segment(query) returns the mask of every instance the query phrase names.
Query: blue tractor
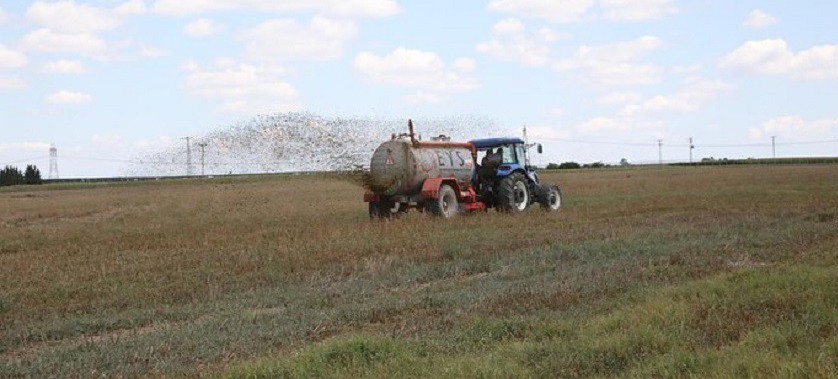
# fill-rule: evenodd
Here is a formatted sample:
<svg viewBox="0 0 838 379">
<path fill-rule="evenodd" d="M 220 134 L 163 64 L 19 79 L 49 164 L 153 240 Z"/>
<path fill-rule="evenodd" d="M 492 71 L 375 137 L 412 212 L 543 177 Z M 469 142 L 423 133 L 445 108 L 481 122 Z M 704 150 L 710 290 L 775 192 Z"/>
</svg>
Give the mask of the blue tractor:
<svg viewBox="0 0 838 379">
<path fill-rule="evenodd" d="M 540 182 L 535 166 L 531 165 L 528 153 L 530 149 L 535 148 L 540 155 L 543 147 L 539 144 L 528 144 L 520 138 L 489 138 L 469 141 L 477 151 L 479 164 L 472 182 L 477 191 L 481 201 L 485 203 L 487 207 L 493 207 L 501 211 L 515 213 L 524 211 L 528 206 L 537 203 L 545 210 L 552 211 L 560 211 L 562 199 L 561 191 L 557 185 L 545 184 Z"/>
</svg>

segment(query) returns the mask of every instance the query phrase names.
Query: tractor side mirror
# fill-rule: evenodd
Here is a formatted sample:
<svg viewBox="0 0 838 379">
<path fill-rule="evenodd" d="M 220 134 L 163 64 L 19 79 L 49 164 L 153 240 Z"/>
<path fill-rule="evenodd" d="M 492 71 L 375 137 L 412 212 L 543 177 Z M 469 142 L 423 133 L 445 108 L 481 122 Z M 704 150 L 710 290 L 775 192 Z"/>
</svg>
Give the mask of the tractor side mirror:
<svg viewBox="0 0 838 379">
<path fill-rule="evenodd" d="M 537 147 L 537 152 L 540 154 L 544 153 L 543 152 L 543 148 L 541 144 L 538 144 Z"/>
</svg>

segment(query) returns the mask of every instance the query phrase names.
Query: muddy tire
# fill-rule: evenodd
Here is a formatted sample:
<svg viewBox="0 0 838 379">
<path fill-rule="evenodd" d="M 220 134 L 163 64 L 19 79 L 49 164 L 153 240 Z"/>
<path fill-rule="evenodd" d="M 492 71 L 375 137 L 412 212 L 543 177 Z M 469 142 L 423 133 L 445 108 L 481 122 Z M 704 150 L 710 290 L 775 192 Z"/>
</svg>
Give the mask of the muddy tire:
<svg viewBox="0 0 838 379">
<path fill-rule="evenodd" d="M 456 216 L 459 212 L 459 206 L 457 196 L 455 191 L 451 186 L 443 184 L 440 187 L 437 198 L 428 201 L 425 205 L 426 211 L 429 211 L 433 215 L 445 218 L 451 218 Z"/>
<path fill-rule="evenodd" d="M 514 173 L 500 181 L 497 188 L 496 195 L 496 203 L 498 210 L 505 212 L 516 213 L 524 211 L 529 204 L 531 194 L 529 192 L 526 178 L 520 173 Z"/>
<path fill-rule="evenodd" d="M 562 203 L 562 195 L 560 190 L 558 186 L 554 185 L 541 185 L 538 201 L 542 209 L 546 211 L 556 212 L 560 211 Z"/>
</svg>

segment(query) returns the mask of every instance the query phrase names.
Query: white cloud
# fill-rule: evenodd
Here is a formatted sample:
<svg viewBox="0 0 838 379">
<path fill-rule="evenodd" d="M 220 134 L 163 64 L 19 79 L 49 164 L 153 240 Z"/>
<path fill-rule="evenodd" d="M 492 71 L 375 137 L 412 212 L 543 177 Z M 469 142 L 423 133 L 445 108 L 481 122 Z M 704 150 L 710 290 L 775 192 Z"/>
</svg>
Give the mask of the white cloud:
<svg viewBox="0 0 838 379">
<path fill-rule="evenodd" d="M 183 29 L 185 34 L 195 38 L 201 38 L 216 35 L 224 30 L 224 26 L 210 19 L 202 18 L 188 24 Z"/>
<path fill-rule="evenodd" d="M 676 74 L 687 75 L 695 75 L 700 73 L 704 68 L 700 65 L 687 65 L 683 66 L 675 66 L 671 68 L 671 72 Z"/>
<path fill-rule="evenodd" d="M 165 51 L 155 47 L 145 45 L 144 43 L 129 39 L 111 42 L 105 51 L 92 55 L 93 58 L 102 61 L 131 61 L 146 58 L 156 58 L 166 55 Z"/>
<path fill-rule="evenodd" d="M 671 0 L 600 0 L 600 5 L 602 8 L 602 17 L 607 20 L 612 21 L 647 21 L 661 19 L 667 16 L 675 14 L 678 10 Z"/>
<path fill-rule="evenodd" d="M 817 46 L 796 53 L 791 51 L 787 43 L 781 39 L 769 39 L 758 41 L 749 41 L 721 59 L 719 67 L 737 70 L 752 74 L 773 75 L 787 75 L 797 79 L 830 80 L 838 79 L 838 45 L 825 45 Z"/>
<path fill-rule="evenodd" d="M 83 74 L 87 72 L 82 62 L 77 60 L 59 60 L 46 63 L 42 66 L 42 72 L 50 74 Z"/>
<path fill-rule="evenodd" d="M 631 134 L 638 131 L 657 131 L 663 128 L 664 124 L 660 121 L 635 118 L 622 115 L 614 117 L 596 117 L 583 122 L 573 127 L 576 132 L 581 134 L 590 135 L 610 136 L 613 137 L 618 135 L 623 136 Z"/>
<path fill-rule="evenodd" d="M 637 103 L 642 101 L 643 97 L 640 93 L 634 92 L 611 92 L 603 95 L 598 98 L 598 103 L 604 105 L 624 105 L 633 103 Z"/>
<path fill-rule="evenodd" d="M 139 49 L 138 56 L 144 58 L 156 58 L 161 57 L 166 55 L 167 53 L 166 51 L 159 48 L 142 45 L 140 45 Z"/>
<path fill-rule="evenodd" d="M 75 53 L 87 55 L 91 55 L 103 52 L 107 46 L 104 40 L 94 34 L 84 33 L 57 33 L 49 29 L 41 28 L 29 33 L 21 39 L 21 46 L 28 50 L 49 53 Z"/>
<path fill-rule="evenodd" d="M 30 6 L 25 14 L 27 19 L 53 31 L 63 33 L 93 33 L 113 29 L 121 24 L 121 19 L 107 10 L 83 4 L 77 4 L 72 0 L 63 0 L 54 2 L 37 1 Z"/>
<path fill-rule="evenodd" d="M 567 23 L 603 19 L 609 21 L 624 21 L 633 22 L 655 20 L 677 13 L 677 9 L 673 4 L 673 0 L 494 0 L 489 3 L 488 8 L 492 11 L 511 14 L 521 17 L 542 19 L 553 23 Z"/>
<path fill-rule="evenodd" d="M 96 134 L 92 135 L 91 140 L 92 145 L 98 148 L 111 149 L 116 149 L 125 146 L 125 143 L 121 135 L 112 133 L 108 134 Z"/>
<path fill-rule="evenodd" d="M 527 126 L 527 133 L 529 137 L 534 139 L 543 138 L 555 138 L 562 139 L 571 137 L 570 131 L 566 129 L 562 129 L 560 130 L 554 127 L 548 126 L 537 125 L 535 126 Z"/>
<path fill-rule="evenodd" d="M 194 63 L 190 63 L 186 65 L 187 76 L 184 82 L 185 90 L 195 96 L 216 101 L 221 103 L 219 110 L 224 112 L 254 114 L 252 113 L 266 113 L 299 110 L 302 106 L 300 98 L 297 90 L 281 78 L 284 70 L 272 67 L 261 65 L 239 64 L 229 60 L 219 60 L 213 68 L 205 69 Z"/>
<path fill-rule="evenodd" d="M 551 50 L 549 43 L 556 41 L 558 37 L 550 28 L 542 28 L 533 33 L 527 33 L 524 24 L 516 18 L 508 18 L 495 24 L 492 29 L 493 37 L 492 41 L 480 43 L 476 47 L 477 51 L 501 60 L 512 61 L 517 61 L 526 66 L 545 66 L 551 61 Z"/>
<path fill-rule="evenodd" d="M 459 58 L 454 61 L 453 66 L 454 70 L 465 73 L 474 71 L 476 68 L 476 63 L 473 59 L 467 58 Z"/>
<path fill-rule="evenodd" d="M 251 10 L 269 12 L 314 12 L 333 16 L 346 17 L 388 17 L 399 13 L 401 9 L 395 1 L 389 0 L 286 0 L 282 1 L 268 0 L 157 0 L 153 6 L 154 11 L 164 14 L 175 15 L 186 15 L 216 12 L 223 12 L 243 10 Z"/>
<path fill-rule="evenodd" d="M 148 13 L 148 8 L 144 0 L 128 0 L 115 8 L 114 11 L 115 15 L 123 16 L 140 15 Z"/>
<path fill-rule="evenodd" d="M 746 19 L 743 23 L 744 26 L 751 28 L 762 28 L 770 26 L 775 24 L 779 21 L 775 17 L 761 10 L 757 9 L 750 12 Z"/>
<path fill-rule="evenodd" d="M 73 105 L 86 104 L 92 102 L 93 100 L 92 96 L 88 94 L 79 92 L 74 92 L 65 90 L 61 90 L 51 94 L 47 96 L 46 100 L 48 104 L 65 105 Z"/>
<path fill-rule="evenodd" d="M 555 70 L 561 73 L 576 72 L 581 72 L 583 80 L 593 85 L 606 87 L 615 86 L 623 86 L 644 85 L 660 83 L 664 69 L 654 65 L 642 64 L 635 63 L 639 58 L 646 55 L 662 46 L 662 42 L 658 37 L 646 36 L 632 41 L 627 41 L 598 46 L 582 46 L 578 48 L 574 57 L 557 61 L 553 66 Z"/>
<path fill-rule="evenodd" d="M 4 77 L 0 76 L 0 90 L 14 90 L 23 89 L 27 87 L 27 83 L 23 80 L 18 78 L 10 77 Z"/>
<path fill-rule="evenodd" d="M 134 143 L 135 148 L 144 150 L 146 149 L 150 149 L 154 150 L 162 148 L 166 148 L 170 147 L 175 143 L 175 139 L 169 136 L 163 136 L 153 139 L 147 139 L 139 140 Z"/>
<path fill-rule="evenodd" d="M 242 33 L 241 38 L 245 44 L 246 54 L 251 59 L 259 61 L 280 61 L 297 59 L 320 60 L 326 60 L 338 58 L 342 55 L 344 43 L 356 37 L 358 29 L 353 21 L 335 20 L 315 15 L 307 25 L 301 25 L 297 21 L 288 19 L 276 19 L 266 21 Z"/>
<path fill-rule="evenodd" d="M 528 18 L 537 18 L 557 23 L 581 21 L 591 17 L 590 13 L 591 9 L 595 4 L 596 0 L 494 0 L 488 6 L 489 10 L 497 12 L 507 13 Z"/>
<path fill-rule="evenodd" d="M 50 150 L 50 144 L 43 142 L 16 142 L 12 143 L 6 143 L 0 144 L 0 153 L 27 153 L 40 152 L 44 153 Z"/>
<path fill-rule="evenodd" d="M 492 28 L 493 34 L 512 34 L 523 33 L 525 30 L 525 25 L 521 21 L 516 18 L 507 18 L 496 23 Z"/>
<path fill-rule="evenodd" d="M 26 11 L 26 18 L 31 22 L 40 26 L 22 37 L 19 44 L 26 50 L 47 53 L 74 53 L 101 60 L 123 60 L 136 57 L 159 56 L 159 53 L 151 53 L 140 44 L 130 41 L 118 41 L 112 44 L 105 41 L 99 34 L 119 27 L 127 16 L 147 13 L 146 3 L 141 0 L 127 0 L 112 8 L 103 8 L 78 3 L 74 0 L 46 1 L 39 0 L 34 2 Z M 132 48 L 139 44 L 139 52 L 129 53 L 124 50 Z"/>
<path fill-rule="evenodd" d="M 355 69 L 369 81 L 376 84 L 399 86 L 418 90 L 418 94 L 407 99 L 414 102 L 422 100 L 427 103 L 432 99 L 440 103 L 446 94 L 471 91 L 479 88 L 479 82 L 470 74 L 474 67 L 473 61 L 467 65 L 463 63 L 468 61 L 461 58 L 450 69 L 436 53 L 399 47 L 389 54 L 384 56 L 379 56 L 369 52 L 363 52 L 357 55 L 354 61 Z"/>
<path fill-rule="evenodd" d="M 13 69 L 25 67 L 28 63 L 27 57 L 22 53 L 11 49 L 0 43 L 0 69 Z"/>
<path fill-rule="evenodd" d="M 785 116 L 771 119 L 765 122 L 759 127 L 749 129 L 749 139 L 756 141 L 763 141 L 772 136 L 777 136 L 778 143 L 785 141 L 799 141 L 825 139 L 829 139 L 838 137 L 838 118 L 828 118 L 816 120 L 807 120 L 799 116 Z"/>
<path fill-rule="evenodd" d="M 699 79 L 689 79 L 678 91 L 670 95 L 662 95 L 653 97 L 646 100 L 641 103 L 629 105 L 623 109 L 622 114 L 629 115 L 634 115 L 642 113 L 664 111 L 691 112 L 699 110 L 705 104 L 719 95 L 733 89 L 732 85 L 719 81 L 711 81 Z"/>
<path fill-rule="evenodd" d="M 555 118 L 562 118 L 565 114 L 566 113 L 565 109 L 564 109 L 560 107 L 554 107 L 550 109 L 549 109 L 547 113 L 552 117 Z"/>
<path fill-rule="evenodd" d="M 445 97 L 440 95 L 423 91 L 419 91 L 412 95 L 407 96 L 406 101 L 411 104 L 438 104 L 442 103 L 445 99 Z"/>
</svg>

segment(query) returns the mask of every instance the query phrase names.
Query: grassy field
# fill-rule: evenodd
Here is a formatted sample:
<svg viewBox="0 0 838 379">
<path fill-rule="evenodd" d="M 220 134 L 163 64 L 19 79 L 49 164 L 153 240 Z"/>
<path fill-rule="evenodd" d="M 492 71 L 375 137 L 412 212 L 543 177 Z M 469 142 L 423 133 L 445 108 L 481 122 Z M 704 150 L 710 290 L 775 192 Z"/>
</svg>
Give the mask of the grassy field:
<svg viewBox="0 0 838 379">
<path fill-rule="evenodd" d="M 566 171 L 546 174 L 546 180 L 561 183 L 565 197 L 563 212 L 549 214 L 534 210 L 518 216 L 486 213 L 446 221 L 415 214 L 392 222 L 371 222 L 361 201 L 362 189 L 348 180 L 330 176 L 267 177 L 112 184 L 72 184 L 0 190 L 0 377 L 225 377 L 234 378 L 383 377 L 500 377 L 838 377 L 838 165 L 808 166 L 677 167 L 660 169 Z"/>
</svg>

